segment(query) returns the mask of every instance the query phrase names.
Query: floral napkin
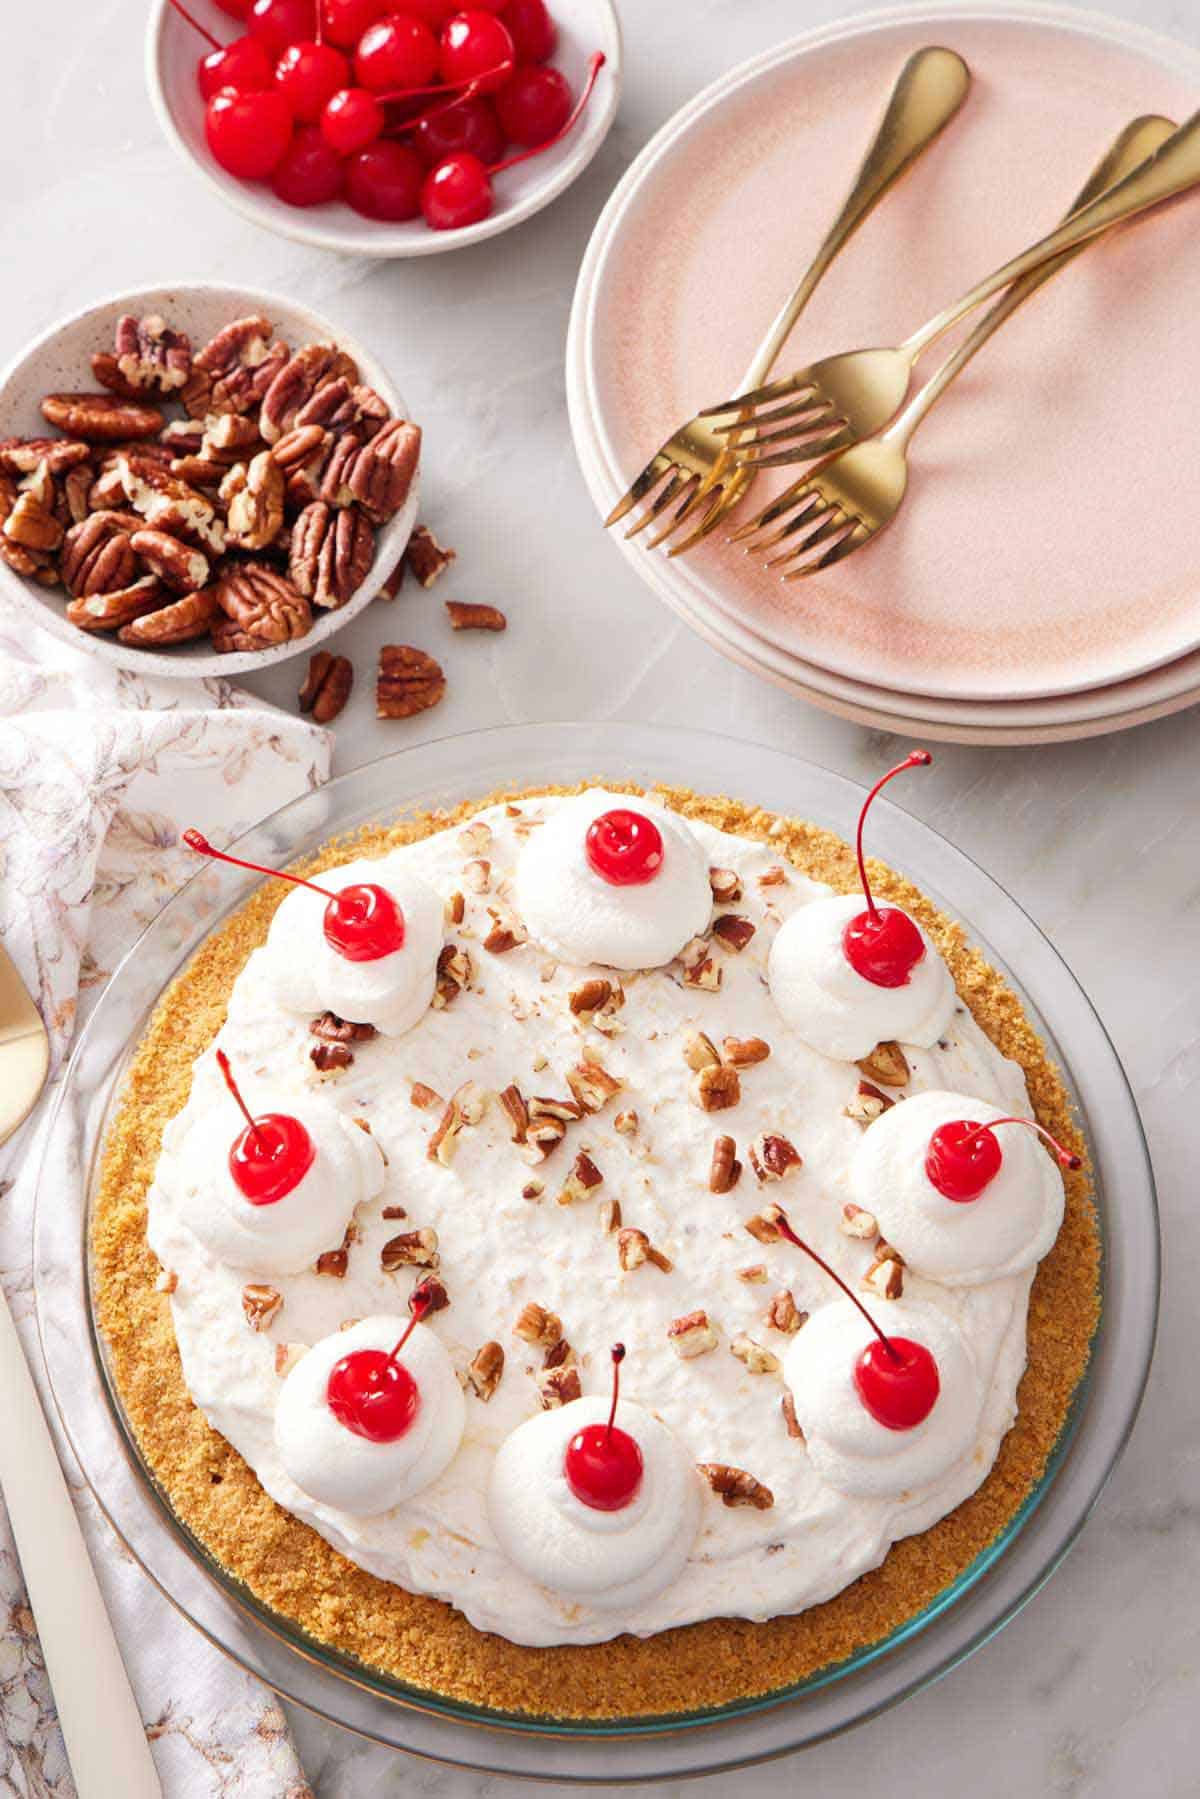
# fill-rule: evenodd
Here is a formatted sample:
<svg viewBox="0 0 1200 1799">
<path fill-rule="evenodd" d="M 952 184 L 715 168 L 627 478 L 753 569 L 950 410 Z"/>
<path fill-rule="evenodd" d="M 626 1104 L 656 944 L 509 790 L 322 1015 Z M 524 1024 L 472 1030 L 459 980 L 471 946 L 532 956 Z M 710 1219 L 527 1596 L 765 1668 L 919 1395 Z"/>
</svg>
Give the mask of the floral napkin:
<svg viewBox="0 0 1200 1799">
<path fill-rule="evenodd" d="M 35 631 L 0 597 L 0 937 L 41 1009 L 52 1039 L 52 1086 L 60 1079 L 75 1031 L 130 943 L 194 867 L 194 857 L 177 843 L 180 825 L 193 824 L 220 843 L 329 776 L 330 745 L 326 733 L 270 708 L 226 682 L 144 679 Z M 273 1694 L 225 1660 L 180 1617 L 119 1546 L 60 1438 L 58 1445 L 169 1799 L 312 1799 Z M 26 1799 L 70 1799 L 73 1788 L 8 1525 L 0 1502 L 0 1792 Z M 34 1326 L 30 1267 L 33 1188 L 47 1106 L 45 1097 L 34 1117 L 0 1152 L 0 1272 L 35 1374 L 46 1393 Z"/>
</svg>

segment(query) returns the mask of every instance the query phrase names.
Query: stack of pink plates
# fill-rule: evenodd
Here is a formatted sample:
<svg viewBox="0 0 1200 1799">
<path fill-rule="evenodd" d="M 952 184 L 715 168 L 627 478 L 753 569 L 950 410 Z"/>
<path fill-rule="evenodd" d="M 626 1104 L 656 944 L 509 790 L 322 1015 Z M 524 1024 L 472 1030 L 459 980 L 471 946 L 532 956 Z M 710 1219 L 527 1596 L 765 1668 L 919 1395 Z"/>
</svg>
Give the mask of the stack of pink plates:
<svg viewBox="0 0 1200 1799">
<path fill-rule="evenodd" d="M 895 524 L 867 549 L 811 579 L 786 584 L 720 531 L 689 556 L 672 559 L 612 533 L 633 566 L 662 599 L 725 655 L 833 711 L 879 728 L 967 742 L 1043 742 L 1119 730 L 1200 701 L 1200 458 L 1194 450 L 1200 373 L 1200 195 L 1187 196 L 1093 247 L 1007 324 L 936 408 L 912 444 L 909 496 Z M 777 364 L 779 373 L 842 349 L 899 342 L 947 301 L 1055 224 L 1123 123 L 1145 112 L 1186 119 L 1200 102 L 1200 53 L 1119 22 L 1040 3 L 999 8 L 956 4 L 876 13 L 807 35 L 734 70 L 672 118 L 631 167 L 600 218 L 580 274 L 568 343 L 568 391 L 577 455 L 602 515 L 679 421 L 737 391 L 753 349 L 840 207 L 902 61 L 921 43 L 944 42 L 966 57 L 975 79 L 961 114 L 882 205 L 826 276 Z M 740 520 L 791 478 L 773 471 L 760 477 Z M 919 364 L 918 379 L 936 368 L 942 345 Z"/>
</svg>

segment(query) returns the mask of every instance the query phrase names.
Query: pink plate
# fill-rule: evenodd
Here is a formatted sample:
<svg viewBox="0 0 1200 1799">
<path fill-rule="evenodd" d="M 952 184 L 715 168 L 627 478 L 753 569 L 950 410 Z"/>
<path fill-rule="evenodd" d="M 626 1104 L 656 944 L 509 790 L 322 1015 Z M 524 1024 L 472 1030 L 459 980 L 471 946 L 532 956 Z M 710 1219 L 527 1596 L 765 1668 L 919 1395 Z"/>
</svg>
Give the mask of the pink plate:
<svg viewBox="0 0 1200 1799">
<path fill-rule="evenodd" d="M 920 43 L 942 41 L 965 55 L 976 77 L 963 112 L 829 272 L 779 363 L 783 370 L 849 346 L 896 343 L 945 302 L 1055 223 L 1121 125 L 1141 111 L 1186 118 L 1200 98 L 1200 57 L 1114 22 L 1042 5 L 997 12 L 958 7 L 874 16 L 782 48 L 717 83 L 658 135 L 615 192 L 588 252 L 574 321 L 593 436 L 615 496 L 680 419 L 735 390 L 759 334 L 804 266 L 844 193 L 903 59 Z M 785 656 L 899 693 L 988 701 L 1064 694 L 1126 679 L 1200 646 L 1200 461 L 1193 453 L 1200 336 L 1189 327 L 1200 295 L 1200 194 L 1179 201 L 1089 252 L 1006 327 L 932 414 L 913 443 L 910 497 L 890 532 L 839 568 L 787 585 L 720 539 L 670 566 L 681 599 L 711 607 Z M 755 505 L 785 482 L 771 475 L 755 486 Z"/>
</svg>

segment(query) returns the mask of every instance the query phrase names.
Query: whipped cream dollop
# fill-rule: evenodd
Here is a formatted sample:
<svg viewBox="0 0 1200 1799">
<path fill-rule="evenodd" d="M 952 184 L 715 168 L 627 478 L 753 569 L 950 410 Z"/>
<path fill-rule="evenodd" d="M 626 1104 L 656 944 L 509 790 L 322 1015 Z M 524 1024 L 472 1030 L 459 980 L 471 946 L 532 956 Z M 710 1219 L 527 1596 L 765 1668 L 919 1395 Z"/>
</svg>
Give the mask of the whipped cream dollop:
<svg viewBox="0 0 1200 1799">
<path fill-rule="evenodd" d="M 619 1511 L 604 1511 L 586 1505 L 571 1491 L 563 1472 L 568 1443 L 584 1426 L 607 1421 L 610 1401 L 594 1394 L 527 1419 L 499 1447 L 492 1468 L 487 1497 L 488 1520 L 501 1549 L 530 1580 L 601 1610 L 639 1605 L 673 1582 L 686 1564 L 699 1528 L 702 1492 L 696 1466 L 677 1437 L 660 1421 L 638 1404 L 621 1400 L 615 1422 L 636 1441 L 643 1457 L 643 1478 L 634 1499 Z"/>
<path fill-rule="evenodd" d="M 294 887 L 274 914 L 264 951 L 266 975 L 274 1000 L 289 1011 L 311 1014 L 330 1010 L 343 1020 L 372 1024 L 386 1036 L 399 1036 L 413 1027 L 427 1010 L 434 991 L 437 961 L 444 939 L 443 901 L 397 854 L 375 860 L 361 859 L 321 874 L 321 886 L 334 893 L 351 885 L 371 883 L 385 889 L 402 910 L 405 938 L 401 947 L 373 960 L 353 961 L 328 942 L 323 927 L 327 899 L 307 888 Z"/>
<path fill-rule="evenodd" d="M 392 1442 L 375 1442 L 343 1426 L 327 1402 L 329 1377 L 340 1360 L 362 1348 L 389 1352 L 403 1335 L 409 1321 L 396 1315 L 370 1316 L 315 1343 L 290 1370 L 279 1393 L 274 1420 L 275 1444 L 286 1475 L 312 1500 L 353 1516 L 369 1517 L 386 1511 L 435 1482 L 457 1454 L 465 1424 L 465 1401 L 450 1356 L 433 1331 L 419 1324 L 405 1344 L 400 1360 L 417 1384 L 420 1398 L 416 1415 L 406 1434 Z"/>
<path fill-rule="evenodd" d="M 955 1007 L 955 989 L 948 969 L 918 924 L 925 951 L 904 986 L 882 987 L 864 978 L 848 960 L 842 940 L 847 924 L 866 909 L 861 894 L 818 899 L 797 909 L 782 925 L 771 948 L 768 975 L 771 994 L 783 1018 L 802 1039 L 820 1053 L 839 1060 L 859 1060 L 880 1042 L 893 1040 L 923 1048 L 930 1048 L 945 1030 Z"/>
<path fill-rule="evenodd" d="M 974 1199 L 960 1202 L 948 1198 L 930 1181 L 925 1165 L 932 1133 L 952 1121 L 971 1121 L 985 1125 L 1006 1115 L 988 1102 L 960 1094 L 936 1090 L 918 1094 L 887 1111 L 868 1128 L 851 1164 L 851 1185 L 857 1202 L 875 1214 L 884 1235 L 915 1273 L 949 1286 L 975 1285 L 1033 1268 L 1054 1243 L 1063 1219 L 1065 1196 L 1061 1174 L 1035 1133 L 1018 1125 L 1005 1125 L 995 1133 L 1003 1155 L 999 1171 Z"/>
<path fill-rule="evenodd" d="M 884 1323 L 889 1334 L 908 1338 L 928 1348 L 937 1366 L 940 1393 L 927 1417 L 912 1429 L 896 1430 L 882 1424 L 869 1413 L 855 1385 L 854 1372 L 859 1355 L 876 1339 L 870 1325 L 850 1300 L 837 1300 L 818 1310 L 797 1334 L 785 1358 L 784 1371 L 813 1468 L 822 1481 L 846 1495 L 892 1497 L 942 1478 L 972 1451 L 977 1440 L 984 1393 L 971 1348 L 948 1313 L 917 1302 L 889 1302 Z"/>
<path fill-rule="evenodd" d="M 686 820 L 646 798 L 611 793 L 596 789 L 564 801 L 526 841 L 516 868 L 517 907 L 530 936 L 562 961 L 574 964 L 595 963 L 627 971 L 666 965 L 708 925 L 712 907 L 708 857 Z M 586 851 L 587 830 L 594 820 L 612 809 L 631 809 L 651 820 L 662 836 L 663 860 L 655 875 L 645 883 L 618 885 L 608 882 L 590 866 Z"/>
<path fill-rule="evenodd" d="M 230 1168 L 230 1148 L 244 1127 L 243 1116 L 228 1093 L 214 1099 L 213 1112 L 195 1117 L 172 1164 L 180 1214 L 194 1235 L 217 1259 L 236 1269 L 264 1273 L 297 1273 L 312 1266 L 319 1254 L 339 1246 L 354 1210 L 380 1193 L 385 1174 L 383 1157 L 375 1140 L 320 1095 L 284 1095 L 257 1088 L 251 1076 L 242 1083 L 255 1117 L 273 1113 L 296 1116 L 309 1135 L 315 1154 L 299 1182 L 280 1199 L 266 1204 L 252 1204 L 236 1184 Z"/>
</svg>

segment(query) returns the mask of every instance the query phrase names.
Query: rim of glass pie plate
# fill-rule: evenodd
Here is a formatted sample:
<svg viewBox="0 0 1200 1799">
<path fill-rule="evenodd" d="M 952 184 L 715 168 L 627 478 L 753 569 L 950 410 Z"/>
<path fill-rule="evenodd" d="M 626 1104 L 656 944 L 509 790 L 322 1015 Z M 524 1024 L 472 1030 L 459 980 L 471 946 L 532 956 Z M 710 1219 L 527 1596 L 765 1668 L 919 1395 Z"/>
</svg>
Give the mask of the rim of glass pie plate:
<svg viewBox="0 0 1200 1799">
<path fill-rule="evenodd" d="M 803 659 L 772 635 L 729 611 L 714 580 L 702 580 L 684 560 L 645 550 L 644 541 L 609 532 L 617 549 L 651 591 L 717 652 L 829 712 L 880 728 L 903 732 L 915 716 L 926 719 L 920 729 L 943 742 L 1030 744 L 1063 741 L 1118 731 L 1185 708 L 1199 699 L 1194 646 L 1104 684 L 1026 699 L 959 698 L 874 686 L 859 678 Z M 1058 0 L 912 0 L 907 4 L 866 9 L 795 34 L 723 72 L 666 119 L 613 188 L 588 241 L 580 266 L 569 318 L 565 361 L 568 416 L 585 483 L 602 520 L 625 489 L 631 475 L 621 468 L 596 388 L 592 350 L 602 270 L 647 179 L 693 121 L 772 68 L 831 45 L 902 26 L 998 21 L 1056 27 L 1140 53 L 1172 69 L 1184 62 L 1200 73 L 1200 50 L 1169 33 Z M 1136 696 L 1121 690 L 1139 682 Z"/>
<path fill-rule="evenodd" d="M 885 801 L 873 815 L 872 851 L 910 876 L 970 933 L 1018 994 L 1065 1076 L 1092 1151 L 1103 1234 L 1103 1313 L 1089 1369 L 1045 1474 L 1002 1534 L 932 1603 L 879 1644 L 799 1684 L 731 1707 L 666 1718 L 588 1722 L 543 1720 L 463 1705 L 395 1682 L 307 1637 L 251 1597 L 183 1528 L 143 1463 L 122 1415 L 91 1306 L 90 1205 L 99 1153 L 123 1071 L 164 988 L 207 935 L 245 899 L 256 881 L 236 870 L 205 866 L 169 901 L 119 965 L 79 1039 L 59 1092 L 49 1132 L 71 1177 L 49 1192 L 44 1161 L 35 1211 L 35 1285 L 40 1336 L 59 1418 L 95 1498 L 127 1549 L 179 1610 L 221 1650 L 285 1697 L 361 1735 L 430 1759 L 478 1771 L 580 1783 L 651 1780 L 705 1774 L 783 1755 L 862 1722 L 941 1676 L 994 1634 L 1034 1595 L 1072 1545 L 1127 1441 L 1148 1375 L 1158 1314 L 1159 1240 L 1153 1177 L 1138 1114 L 1118 1057 L 1092 1005 L 1047 938 L 997 882 L 934 831 Z M 289 861 L 365 824 L 513 788 L 588 779 L 655 781 L 733 795 L 846 833 L 864 794 L 855 782 L 785 752 L 694 730 L 626 723 L 512 725 L 434 740 L 381 758 L 291 802 L 238 839 L 242 852 L 267 863 Z"/>
</svg>

